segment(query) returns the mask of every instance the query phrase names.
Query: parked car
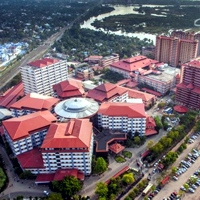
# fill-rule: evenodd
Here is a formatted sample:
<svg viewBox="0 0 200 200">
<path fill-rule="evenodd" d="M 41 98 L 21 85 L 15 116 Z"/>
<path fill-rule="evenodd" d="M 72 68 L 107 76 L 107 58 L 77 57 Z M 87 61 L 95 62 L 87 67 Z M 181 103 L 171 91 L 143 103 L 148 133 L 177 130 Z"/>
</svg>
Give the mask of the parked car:
<svg viewBox="0 0 200 200">
<path fill-rule="evenodd" d="M 191 188 L 187 189 L 192 193 L 196 192 Z"/>
</svg>

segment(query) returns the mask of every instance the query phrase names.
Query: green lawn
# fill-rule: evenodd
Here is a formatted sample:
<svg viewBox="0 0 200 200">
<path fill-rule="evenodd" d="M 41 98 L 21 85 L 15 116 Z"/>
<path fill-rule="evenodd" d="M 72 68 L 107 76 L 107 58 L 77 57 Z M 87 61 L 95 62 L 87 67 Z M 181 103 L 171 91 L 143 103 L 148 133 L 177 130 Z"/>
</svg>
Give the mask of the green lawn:
<svg viewBox="0 0 200 200">
<path fill-rule="evenodd" d="M 127 160 L 121 156 L 116 156 L 115 158 L 116 162 L 121 163 L 125 162 Z"/>
<path fill-rule="evenodd" d="M 128 151 L 123 151 L 122 154 L 125 158 L 131 158 L 132 157 L 132 153 Z"/>
</svg>

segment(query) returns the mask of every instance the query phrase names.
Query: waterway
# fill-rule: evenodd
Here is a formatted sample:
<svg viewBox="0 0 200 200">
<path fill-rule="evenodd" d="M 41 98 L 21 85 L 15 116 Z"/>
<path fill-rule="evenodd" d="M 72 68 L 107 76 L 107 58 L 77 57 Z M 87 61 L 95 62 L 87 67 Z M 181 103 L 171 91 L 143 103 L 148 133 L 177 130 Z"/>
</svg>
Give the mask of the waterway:
<svg viewBox="0 0 200 200">
<path fill-rule="evenodd" d="M 134 9 L 140 7 L 136 5 L 134 6 L 125 6 L 121 5 L 119 6 L 113 6 L 115 10 L 111 11 L 110 13 L 102 14 L 96 17 L 91 17 L 89 20 L 85 21 L 84 22 L 81 26 L 81 28 L 85 28 L 97 31 L 99 30 L 104 32 L 107 33 L 108 33 L 107 29 L 106 31 L 102 28 L 97 30 L 92 24 L 95 20 L 102 20 L 107 17 L 117 15 L 135 14 L 142 14 L 132 9 Z M 152 40 L 155 45 L 156 35 L 148 33 L 140 32 L 131 33 L 123 32 L 120 30 L 118 31 L 109 31 L 109 33 L 113 34 L 126 36 L 131 37 L 137 37 L 141 39 L 141 40 L 145 38 Z M 146 7 L 165 7 L 165 5 L 143 5 Z"/>
</svg>

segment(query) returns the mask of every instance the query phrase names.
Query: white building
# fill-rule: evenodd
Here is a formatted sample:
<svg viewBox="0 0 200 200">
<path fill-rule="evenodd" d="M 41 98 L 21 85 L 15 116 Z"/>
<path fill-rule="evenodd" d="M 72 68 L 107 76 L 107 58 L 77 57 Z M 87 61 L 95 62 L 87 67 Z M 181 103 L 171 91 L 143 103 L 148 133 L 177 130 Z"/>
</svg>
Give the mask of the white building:
<svg viewBox="0 0 200 200">
<path fill-rule="evenodd" d="M 143 103 L 123 103 L 117 102 L 119 103 L 111 102 L 105 102 L 107 103 L 102 103 L 98 112 L 98 126 L 107 129 L 115 130 L 119 130 L 125 132 L 129 132 L 130 130 L 133 134 L 137 132 L 141 135 L 145 135 L 146 123 L 146 116 Z"/>
<path fill-rule="evenodd" d="M 21 71 L 22 81 L 24 85 L 24 90 L 25 94 L 28 94 L 32 92 L 40 94 L 49 95 L 53 95 L 53 85 L 65 80 L 67 80 L 68 76 L 68 71 L 67 62 L 66 60 L 62 60 L 60 61 L 55 59 L 49 58 L 43 58 L 45 59 L 37 60 L 35 61 L 30 63 L 26 66 L 21 67 Z"/>
<path fill-rule="evenodd" d="M 64 169 L 69 168 L 75 168 L 81 171 L 86 175 L 91 174 L 91 168 L 93 149 L 93 134 L 92 123 L 87 119 L 77 119 L 69 121 L 68 123 L 51 124 L 50 128 L 41 147 L 42 151 L 42 155 L 44 163 L 44 167 L 50 172 L 54 172 L 60 168 Z"/>
<path fill-rule="evenodd" d="M 5 134 L 6 139 L 10 146 L 14 155 L 18 155 L 31 150 L 36 147 L 39 147 L 42 143 L 45 136 L 48 130 L 48 128 L 52 122 L 56 121 L 56 119 L 53 114 L 52 114 L 48 111 L 40 111 L 35 113 L 27 115 L 17 118 L 13 118 L 3 121 L 4 132 Z"/>
</svg>

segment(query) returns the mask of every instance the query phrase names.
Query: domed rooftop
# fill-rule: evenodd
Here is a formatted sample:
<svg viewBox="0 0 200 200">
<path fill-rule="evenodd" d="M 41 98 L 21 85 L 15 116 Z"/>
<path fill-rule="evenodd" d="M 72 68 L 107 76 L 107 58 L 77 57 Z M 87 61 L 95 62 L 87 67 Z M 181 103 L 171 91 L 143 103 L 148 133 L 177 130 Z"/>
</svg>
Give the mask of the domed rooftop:
<svg viewBox="0 0 200 200">
<path fill-rule="evenodd" d="M 65 100 L 57 104 L 55 108 L 55 113 L 59 116 L 65 118 L 85 118 L 93 116 L 98 111 L 99 107 L 98 103 L 92 99 L 86 98 L 72 98 Z"/>
</svg>

